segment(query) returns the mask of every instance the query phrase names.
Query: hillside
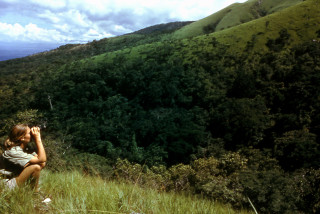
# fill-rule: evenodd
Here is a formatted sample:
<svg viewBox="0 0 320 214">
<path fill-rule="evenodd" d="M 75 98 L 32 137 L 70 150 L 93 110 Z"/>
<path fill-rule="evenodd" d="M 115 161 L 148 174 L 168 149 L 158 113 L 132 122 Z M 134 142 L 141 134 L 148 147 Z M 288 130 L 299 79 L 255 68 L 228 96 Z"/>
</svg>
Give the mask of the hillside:
<svg viewBox="0 0 320 214">
<path fill-rule="evenodd" d="M 229 6 L 207 17 L 200 20 L 189 25 L 184 27 L 173 34 L 173 38 L 184 38 L 197 36 L 210 33 L 216 32 L 246 23 L 250 21 L 258 19 L 267 15 L 271 14 L 302 2 L 302 0 L 285 0 L 281 1 L 275 0 L 251 0 L 244 3 L 236 3 Z"/>
<path fill-rule="evenodd" d="M 232 51 L 240 52 L 252 45 L 250 51 L 265 52 L 268 48 L 266 45 L 269 40 L 274 40 L 278 37 L 281 30 L 285 30 L 289 35 L 286 42 L 286 47 L 291 47 L 305 41 L 317 40 L 319 37 L 318 33 L 319 29 L 320 10 L 319 1 L 315 0 L 308 0 L 291 7 L 286 8 L 280 11 L 253 21 L 221 31 L 212 34 L 212 36 L 216 37 L 219 42 L 230 45 Z"/>
</svg>

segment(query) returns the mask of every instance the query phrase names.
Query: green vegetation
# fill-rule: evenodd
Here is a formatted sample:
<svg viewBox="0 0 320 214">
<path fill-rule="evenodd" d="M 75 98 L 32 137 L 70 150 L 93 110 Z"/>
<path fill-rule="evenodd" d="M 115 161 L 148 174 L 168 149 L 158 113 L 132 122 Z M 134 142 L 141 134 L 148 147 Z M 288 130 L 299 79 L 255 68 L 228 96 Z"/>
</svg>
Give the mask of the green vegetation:
<svg viewBox="0 0 320 214">
<path fill-rule="evenodd" d="M 47 53 L 0 63 L 0 136 L 5 136 L 10 126 L 18 122 L 46 126 L 43 131 L 48 157 L 48 168 L 59 175 L 78 169 L 85 174 L 165 192 L 176 192 L 204 197 L 204 199 L 232 205 L 233 209 L 251 209 L 248 197 L 260 213 L 317 213 L 320 208 L 319 200 L 320 120 L 319 84 L 320 80 L 320 30 L 318 26 L 320 10 L 319 1 L 264 1 L 260 4 L 266 11 L 260 11 L 255 20 L 237 25 L 238 16 L 232 16 L 234 20 L 222 12 L 230 10 L 243 14 L 247 5 L 251 9 L 258 1 L 249 1 L 245 4 L 236 4 L 212 16 L 233 22 L 238 26 L 220 31 L 188 38 L 174 39 L 175 34 L 202 22 L 195 22 L 171 33 L 160 26 L 136 33 L 80 45 L 68 45 Z M 122 212 L 138 211 L 137 207 L 147 213 L 153 202 L 145 201 L 139 205 L 125 202 Z M 81 199 L 78 205 L 56 205 L 62 209 L 87 209 Z M 55 183 L 48 179 L 48 185 Z"/>
</svg>

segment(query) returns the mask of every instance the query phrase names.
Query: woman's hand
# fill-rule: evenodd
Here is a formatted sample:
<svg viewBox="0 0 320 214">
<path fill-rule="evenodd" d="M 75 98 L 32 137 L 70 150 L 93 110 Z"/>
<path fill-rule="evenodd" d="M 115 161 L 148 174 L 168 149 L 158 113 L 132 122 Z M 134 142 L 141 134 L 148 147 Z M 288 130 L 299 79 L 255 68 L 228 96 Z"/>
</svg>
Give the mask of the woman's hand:
<svg viewBox="0 0 320 214">
<path fill-rule="evenodd" d="M 41 139 L 40 130 L 40 128 L 38 127 L 32 127 L 31 129 L 31 133 L 35 139 Z"/>
<path fill-rule="evenodd" d="M 42 142 L 40 134 L 40 128 L 38 127 L 32 127 L 30 130 L 30 131 L 34 138 L 36 146 L 37 146 L 37 156 L 35 156 L 28 162 L 31 164 L 36 164 L 45 163 L 46 161 L 46 154 Z M 44 166 L 43 164 L 42 166 Z"/>
</svg>

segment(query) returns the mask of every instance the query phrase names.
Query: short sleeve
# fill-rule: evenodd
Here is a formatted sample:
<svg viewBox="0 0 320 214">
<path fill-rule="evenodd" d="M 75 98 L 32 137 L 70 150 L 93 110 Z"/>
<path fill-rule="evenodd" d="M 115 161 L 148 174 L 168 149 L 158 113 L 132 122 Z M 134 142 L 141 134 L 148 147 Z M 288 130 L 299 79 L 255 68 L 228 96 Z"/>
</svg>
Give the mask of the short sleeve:
<svg viewBox="0 0 320 214">
<path fill-rule="evenodd" d="M 20 166 L 23 167 L 36 155 L 25 153 L 20 146 L 18 146 L 11 148 L 12 149 L 5 151 L 2 156 L 12 163 Z"/>
</svg>

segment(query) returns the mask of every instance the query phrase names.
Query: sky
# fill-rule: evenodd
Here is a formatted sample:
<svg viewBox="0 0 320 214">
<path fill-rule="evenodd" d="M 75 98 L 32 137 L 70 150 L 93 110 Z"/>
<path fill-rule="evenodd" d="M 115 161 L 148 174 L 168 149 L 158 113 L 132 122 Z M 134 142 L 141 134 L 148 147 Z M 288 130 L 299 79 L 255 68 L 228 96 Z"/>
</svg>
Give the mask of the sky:
<svg viewBox="0 0 320 214">
<path fill-rule="evenodd" d="M 6 49 L 23 44 L 47 44 L 54 44 L 85 43 L 104 38 L 117 36 L 136 31 L 153 25 L 178 21 L 196 21 L 212 14 L 236 2 L 242 3 L 247 0 L 0 0 L 0 55 L 2 50 Z"/>
</svg>

